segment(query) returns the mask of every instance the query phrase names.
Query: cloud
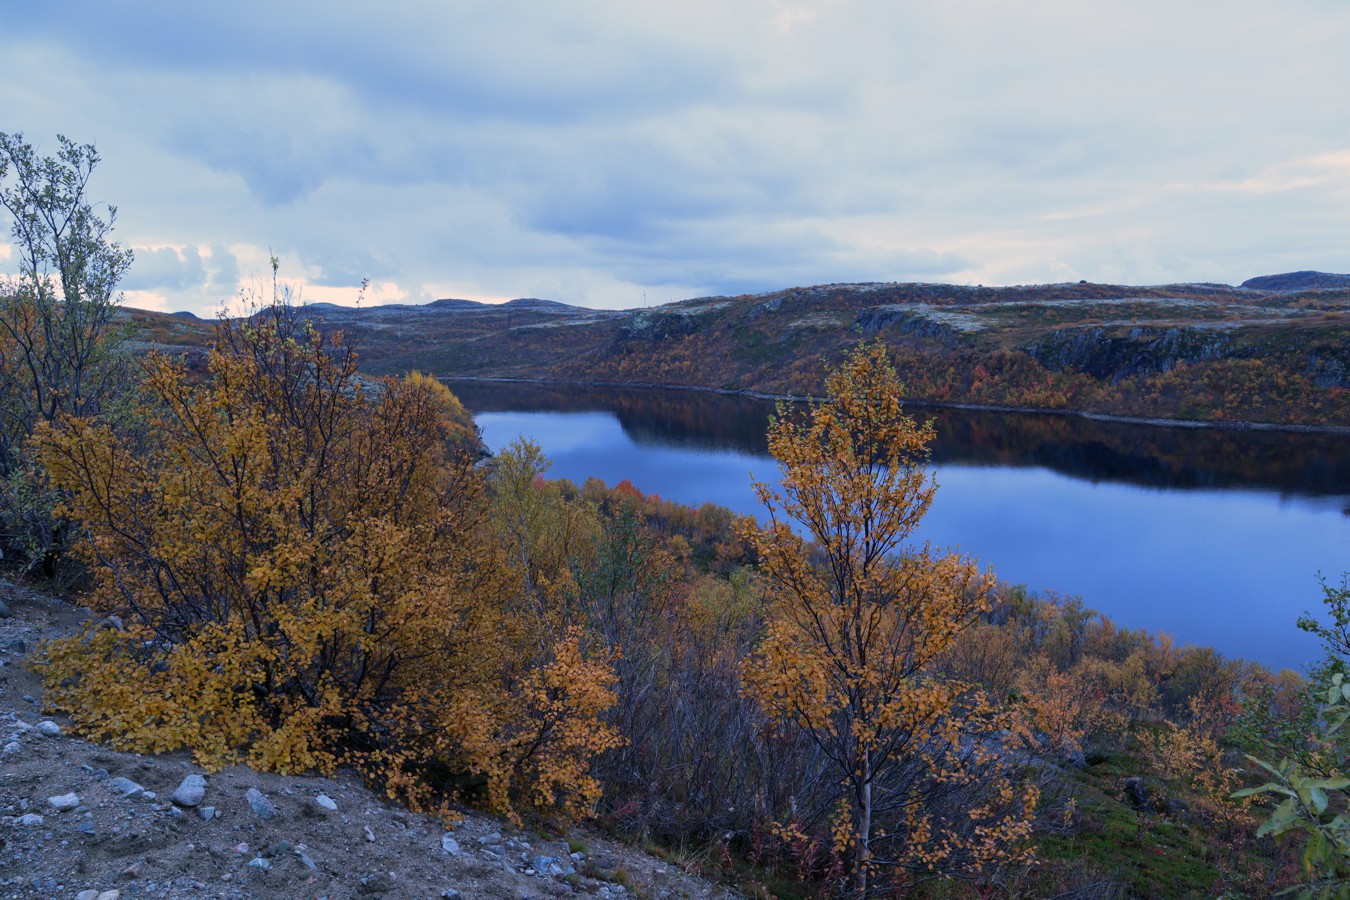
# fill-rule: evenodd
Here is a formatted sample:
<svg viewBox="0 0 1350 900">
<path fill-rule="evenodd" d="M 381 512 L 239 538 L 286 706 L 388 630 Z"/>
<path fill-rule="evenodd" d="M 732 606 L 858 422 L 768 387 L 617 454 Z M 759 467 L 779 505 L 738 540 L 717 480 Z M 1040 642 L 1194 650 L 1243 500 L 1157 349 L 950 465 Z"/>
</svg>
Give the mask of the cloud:
<svg viewBox="0 0 1350 900">
<path fill-rule="evenodd" d="M 133 266 L 122 282 L 122 287 L 127 290 L 175 289 L 180 290 L 199 287 L 205 284 L 207 278 L 201 255 L 194 245 L 182 248 L 165 247 L 157 249 L 145 248 L 133 248 L 135 255 Z"/>
<path fill-rule="evenodd" d="M 566 5 L 418 1 L 380 9 L 347 2 L 194 6 L 147 0 L 123 7 L 76 0 L 36 6 L 0 34 L 0 102 L 8 123 L 51 150 L 56 132 L 96 142 L 104 158 L 95 190 L 121 207 L 118 238 L 142 250 L 126 285 L 206 315 L 268 272 L 269 255 L 282 257 L 283 274 L 315 295 L 350 298 L 367 277 L 389 298 L 540 296 L 604 306 L 831 281 L 910 279 L 1008 283 L 1093 278 L 1235 281 L 1278 268 L 1344 268 L 1350 237 L 1345 196 L 1350 125 L 1326 106 L 1326 87 L 1350 80 L 1350 8 L 1313 0 L 1294 0 L 1278 9 L 1251 0 L 1178 6 L 1158 0 L 1111 6 L 1039 0 L 1010 4 L 988 0 L 758 0 L 647 5 L 602 0 Z"/>
</svg>

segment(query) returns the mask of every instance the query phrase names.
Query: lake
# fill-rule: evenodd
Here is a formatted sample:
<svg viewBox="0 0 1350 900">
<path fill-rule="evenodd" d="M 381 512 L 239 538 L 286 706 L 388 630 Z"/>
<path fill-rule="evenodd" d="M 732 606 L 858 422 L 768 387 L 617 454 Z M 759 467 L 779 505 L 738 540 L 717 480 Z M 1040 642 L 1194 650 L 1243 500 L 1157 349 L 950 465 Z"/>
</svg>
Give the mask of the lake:
<svg viewBox="0 0 1350 900">
<path fill-rule="evenodd" d="M 914 417 L 934 420 L 933 468 L 940 488 L 919 537 L 975 556 L 1003 579 L 1042 592 L 1076 595 L 1123 627 L 1166 631 L 1182 643 L 1202 644 L 1277 667 L 1300 668 L 1318 655 L 1318 642 L 1294 627 L 1300 613 L 1322 613 L 1319 571 L 1335 581 L 1350 565 L 1350 438 L 1302 433 L 1142 426 L 1055 415 L 1032 415 L 911 407 Z M 751 515 L 761 512 L 750 481 L 776 479 L 777 465 L 768 455 L 765 434 L 773 402 L 696 392 L 452 381 L 450 385 L 474 414 L 488 446 L 496 452 L 519 436 L 529 437 L 554 462 L 548 477 L 632 482 L 639 490 L 691 505 L 714 502 Z"/>
</svg>

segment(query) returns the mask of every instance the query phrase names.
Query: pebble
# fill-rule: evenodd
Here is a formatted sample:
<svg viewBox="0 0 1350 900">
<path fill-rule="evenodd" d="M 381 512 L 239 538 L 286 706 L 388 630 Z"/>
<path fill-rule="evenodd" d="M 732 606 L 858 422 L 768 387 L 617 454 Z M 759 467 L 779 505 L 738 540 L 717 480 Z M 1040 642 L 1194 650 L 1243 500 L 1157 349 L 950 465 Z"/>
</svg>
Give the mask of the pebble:
<svg viewBox="0 0 1350 900">
<path fill-rule="evenodd" d="M 311 870 L 316 871 L 317 867 L 313 860 L 304 852 L 296 849 L 296 853 L 302 864 Z"/>
<path fill-rule="evenodd" d="M 270 861 L 262 857 L 256 857 L 247 864 L 250 867 L 266 870 L 271 867 Z"/>
<path fill-rule="evenodd" d="M 449 832 L 441 836 L 440 843 L 442 850 L 453 856 L 457 855 L 461 852 L 458 843 Z"/>
<path fill-rule="evenodd" d="M 43 720 L 35 725 L 33 729 L 45 736 L 55 737 L 61 735 L 62 731 L 59 725 L 51 720 Z"/>
<path fill-rule="evenodd" d="M 195 807 L 204 800 L 207 783 L 205 777 L 199 774 L 190 774 L 184 778 L 178 787 L 174 790 L 169 799 L 176 805 L 186 807 Z"/>
<path fill-rule="evenodd" d="M 233 852 L 238 855 L 243 855 L 249 852 L 249 846 L 246 842 L 242 842 L 233 847 Z"/>
<path fill-rule="evenodd" d="M 145 793 L 145 789 L 140 785 L 124 777 L 120 776 L 109 780 L 109 786 L 115 793 L 124 798 L 134 798 Z"/>
<path fill-rule="evenodd" d="M 212 806 L 203 806 L 198 809 L 198 813 L 204 821 L 209 821 L 214 818 L 217 812 L 216 807 Z"/>
<path fill-rule="evenodd" d="M 43 816 L 32 813 L 28 813 L 17 818 L 14 822 L 14 826 L 25 827 L 35 827 L 43 825 L 44 821 Z"/>
<path fill-rule="evenodd" d="M 7 754 L 16 754 L 21 750 L 21 746 L 19 742 L 15 741 L 10 741 L 4 745 L 3 752 Z"/>
<path fill-rule="evenodd" d="M 74 792 L 47 798 L 47 803 L 55 809 L 59 811 L 65 811 L 73 809 L 79 806 L 81 802 L 80 797 Z"/>
<path fill-rule="evenodd" d="M 325 794 L 321 793 L 315 799 L 316 804 L 326 810 L 331 811 L 337 811 L 337 806 L 336 802 Z"/>
<path fill-rule="evenodd" d="M 249 788 L 246 794 L 247 801 L 255 815 L 264 820 L 269 820 L 277 815 L 277 808 L 256 788 Z"/>
</svg>

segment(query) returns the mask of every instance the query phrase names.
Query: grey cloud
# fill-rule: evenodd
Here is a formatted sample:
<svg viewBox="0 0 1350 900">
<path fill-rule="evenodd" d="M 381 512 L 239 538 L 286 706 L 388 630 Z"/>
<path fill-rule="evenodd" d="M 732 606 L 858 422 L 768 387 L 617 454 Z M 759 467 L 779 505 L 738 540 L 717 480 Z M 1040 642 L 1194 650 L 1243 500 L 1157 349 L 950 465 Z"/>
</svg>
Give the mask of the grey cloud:
<svg viewBox="0 0 1350 900">
<path fill-rule="evenodd" d="M 195 247 L 189 246 L 180 252 L 172 248 L 164 248 L 157 250 L 136 249 L 133 264 L 120 286 L 127 290 L 184 290 L 202 286 L 207 280 L 206 269 L 200 254 Z"/>
<path fill-rule="evenodd" d="M 57 130 L 100 145 L 99 193 L 123 207 L 118 235 L 125 243 L 197 245 L 202 258 L 142 255 L 130 277 L 190 304 L 234 293 L 242 265 L 222 249 L 230 245 L 255 267 L 271 245 L 316 286 L 349 286 L 365 275 L 418 295 L 436 285 L 470 285 L 482 295 L 513 296 L 554 285 L 570 300 L 631 303 L 643 285 L 718 294 L 842 280 L 970 278 L 988 283 L 1088 278 L 1240 280 L 1267 268 L 1336 268 L 1350 250 L 1345 202 L 1350 170 L 1307 188 L 1252 192 L 1176 189 L 1176 185 L 1247 181 L 1281 165 L 1350 148 L 1350 123 L 1325 107 L 1326 87 L 1350 78 L 1350 12 L 1323 3 L 1294 0 L 1279 9 L 1240 0 L 1222 16 L 1157 0 L 1116 8 L 1104 28 L 1099 11 L 1048 0 L 890 3 L 877 0 L 793 5 L 801 20 L 780 22 L 778 4 L 588 2 L 572 5 L 422 2 L 382 9 L 339 2 L 113 5 L 79 1 L 35 5 L 0 34 L 0 102 L 13 128 L 50 141 Z"/>
<path fill-rule="evenodd" d="M 237 258 L 224 247 L 217 244 L 212 246 L 209 261 L 209 284 L 218 289 L 233 291 L 239 283 L 240 273 Z"/>
</svg>

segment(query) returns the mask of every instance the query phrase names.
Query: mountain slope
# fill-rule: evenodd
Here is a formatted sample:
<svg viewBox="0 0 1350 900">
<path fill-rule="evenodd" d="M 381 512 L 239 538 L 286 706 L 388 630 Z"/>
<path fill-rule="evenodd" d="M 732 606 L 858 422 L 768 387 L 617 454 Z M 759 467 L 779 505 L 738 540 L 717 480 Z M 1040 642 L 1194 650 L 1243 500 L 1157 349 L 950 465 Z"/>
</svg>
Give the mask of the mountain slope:
<svg viewBox="0 0 1350 900">
<path fill-rule="evenodd" d="M 1082 283 L 994 288 L 936 284 L 835 284 L 732 297 L 709 297 L 626 311 L 599 311 L 534 299 L 494 305 L 454 301 L 357 309 L 318 304 L 307 308 L 316 325 L 356 336 L 366 371 L 384 375 L 417 369 L 445 377 L 482 377 L 672 385 L 786 395 L 819 394 L 823 371 L 860 340 L 885 339 L 912 401 L 1091 412 L 1120 416 L 1230 422 L 1350 426 L 1350 285 L 1350 276 L 1274 276 L 1273 287 L 1191 284 L 1138 287 Z"/>
</svg>

